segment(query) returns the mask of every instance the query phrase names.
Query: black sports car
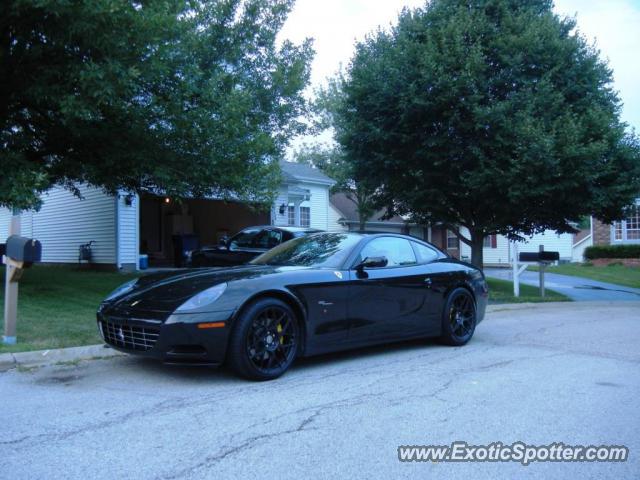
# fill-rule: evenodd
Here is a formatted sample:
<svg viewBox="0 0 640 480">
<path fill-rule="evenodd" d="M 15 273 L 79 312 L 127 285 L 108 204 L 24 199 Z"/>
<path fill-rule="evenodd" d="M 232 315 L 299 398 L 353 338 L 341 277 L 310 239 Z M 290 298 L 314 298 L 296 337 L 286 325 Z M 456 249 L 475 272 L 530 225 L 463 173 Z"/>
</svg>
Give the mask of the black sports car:
<svg viewBox="0 0 640 480">
<path fill-rule="evenodd" d="M 227 266 L 244 264 L 274 247 L 289 240 L 320 231 L 316 229 L 296 227 L 256 226 L 244 229 L 229 239 L 222 240 L 219 245 L 204 246 L 193 251 L 188 255 L 187 264 L 192 267 Z"/>
<path fill-rule="evenodd" d="M 316 233 L 283 243 L 244 266 L 185 270 L 146 276 L 121 286 L 100 305 L 97 316 L 99 329 L 106 343 L 119 350 L 154 357 L 168 363 L 219 365 L 227 361 L 236 372 L 248 378 L 263 380 L 276 378 L 288 369 L 296 356 L 304 356 L 417 337 L 439 337 L 445 344 L 462 345 L 470 340 L 477 324 L 483 319 L 487 303 L 488 289 L 483 273 L 474 266 L 451 258 L 432 245 L 412 237 L 392 234 Z"/>
</svg>

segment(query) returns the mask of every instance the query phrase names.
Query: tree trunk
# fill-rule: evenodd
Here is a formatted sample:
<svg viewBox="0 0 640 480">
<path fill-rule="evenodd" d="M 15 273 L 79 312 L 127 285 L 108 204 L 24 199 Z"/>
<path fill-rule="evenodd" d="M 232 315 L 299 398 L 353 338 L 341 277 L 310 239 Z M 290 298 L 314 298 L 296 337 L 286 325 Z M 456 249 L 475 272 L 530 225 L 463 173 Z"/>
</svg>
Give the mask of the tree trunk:
<svg viewBox="0 0 640 480">
<path fill-rule="evenodd" d="M 359 231 L 365 231 L 366 219 L 361 215 L 359 215 Z"/>
<path fill-rule="evenodd" d="M 482 269 L 483 267 L 483 254 L 484 238 L 484 234 L 479 232 L 471 232 L 471 263 L 475 266 Z"/>
</svg>

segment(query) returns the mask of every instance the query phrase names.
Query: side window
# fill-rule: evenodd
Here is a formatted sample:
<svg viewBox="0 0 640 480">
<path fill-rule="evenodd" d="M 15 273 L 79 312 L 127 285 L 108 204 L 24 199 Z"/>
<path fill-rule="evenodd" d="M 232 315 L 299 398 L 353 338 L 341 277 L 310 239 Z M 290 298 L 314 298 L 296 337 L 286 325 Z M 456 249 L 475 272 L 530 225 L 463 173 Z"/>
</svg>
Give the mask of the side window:
<svg viewBox="0 0 640 480">
<path fill-rule="evenodd" d="M 368 257 L 378 257 L 383 256 L 387 258 L 388 262 L 387 267 L 395 267 L 399 266 L 412 265 L 417 263 L 416 257 L 409 241 L 405 239 L 393 237 L 381 237 L 372 240 L 363 248 L 357 261 L 359 262 Z"/>
<path fill-rule="evenodd" d="M 417 253 L 418 257 L 418 261 L 422 264 L 428 263 L 438 258 L 437 252 L 431 248 L 422 244 L 416 242 L 412 242 L 413 245 Z"/>
<path fill-rule="evenodd" d="M 255 236 L 261 231 L 257 229 L 247 229 L 240 232 L 233 237 L 230 242 L 230 249 L 232 250 L 238 248 L 251 248 L 255 239 Z"/>
<path fill-rule="evenodd" d="M 259 234 L 255 236 L 252 248 L 268 249 L 272 248 L 276 246 L 280 243 L 281 238 L 281 234 L 279 231 L 271 230 L 262 230 Z"/>
</svg>

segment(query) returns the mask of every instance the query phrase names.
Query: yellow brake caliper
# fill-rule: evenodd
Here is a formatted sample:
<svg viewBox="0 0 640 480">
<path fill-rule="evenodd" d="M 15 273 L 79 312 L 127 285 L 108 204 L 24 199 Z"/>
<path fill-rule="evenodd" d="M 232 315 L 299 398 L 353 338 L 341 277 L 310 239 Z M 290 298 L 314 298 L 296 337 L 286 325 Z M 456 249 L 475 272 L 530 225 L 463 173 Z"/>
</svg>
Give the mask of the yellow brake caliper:
<svg viewBox="0 0 640 480">
<path fill-rule="evenodd" d="M 281 324 L 278 324 L 277 327 L 277 332 L 280 334 L 282 331 L 283 330 Z M 283 338 L 284 337 L 280 336 L 280 343 L 283 344 Z"/>
</svg>

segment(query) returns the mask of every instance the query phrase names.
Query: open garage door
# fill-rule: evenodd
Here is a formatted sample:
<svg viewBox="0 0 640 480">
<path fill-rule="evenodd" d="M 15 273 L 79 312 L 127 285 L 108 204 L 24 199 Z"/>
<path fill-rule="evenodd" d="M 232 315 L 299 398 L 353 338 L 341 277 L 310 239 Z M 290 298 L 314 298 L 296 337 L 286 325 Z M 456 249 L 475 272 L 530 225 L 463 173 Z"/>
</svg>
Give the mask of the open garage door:
<svg viewBox="0 0 640 480">
<path fill-rule="evenodd" d="M 140 206 L 140 252 L 149 256 L 150 266 L 173 266 L 176 258 L 176 236 L 181 236 L 189 243 L 197 246 L 218 243 L 222 237 L 232 235 L 242 229 L 250 226 L 270 224 L 270 211 L 257 212 L 245 204 L 237 202 L 226 202 L 218 200 L 196 199 L 183 200 L 179 202 L 161 196 L 142 195 Z"/>
</svg>

